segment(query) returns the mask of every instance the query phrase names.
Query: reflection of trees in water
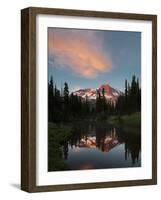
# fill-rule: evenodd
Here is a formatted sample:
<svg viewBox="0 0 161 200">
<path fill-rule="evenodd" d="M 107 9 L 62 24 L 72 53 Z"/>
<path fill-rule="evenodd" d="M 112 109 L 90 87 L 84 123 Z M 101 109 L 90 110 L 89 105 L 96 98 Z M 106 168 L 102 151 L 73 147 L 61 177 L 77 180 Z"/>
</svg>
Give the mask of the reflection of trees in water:
<svg viewBox="0 0 161 200">
<path fill-rule="evenodd" d="M 141 134 L 136 131 L 140 131 L 139 129 L 137 130 L 131 130 L 134 132 L 131 132 L 130 128 L 129 130 L 119 129 L 109 125 L 101 123 L 77 123 L 73 125 L 72 135 L 69 141 L 65 142 L 63 145 L 63 154 L 64 159 L 67 159 L 68 155 L 68 144 L 69 144 L 71 148 L 75 148 L 80 147 L 82 137 L 84 141 L 87 141 L 89 137 L 95 137 L 95 144 L 96 148 L 97 148 L 103 152 L 107 152 L 111 149 L 114 148 L 119 142 L 119 144 L 124 143 L 125 145 L 125 160 L 127 160 L 127 158 L 131 157 L 132 164 L 138 163 L 139 155 L 141 148 Z M 106 142 L 107 138 L 112 138 L 111 142 L 112 141 L 115 141 L 115 144 L 108 143 Z"/>
<path fill-rule="evenodd" d="M 115 128 L 112 127 L 108 125 L 108 126 L 104 124 L 96 124 L 95 130 L 96 140 L 96 147 L 103 152 L 106 152 L 113 148 L 118 143 L 117 139 L 118 140 L 116 135 Z"/>
<path fill-rule="evenodd" d="M 62 146 L 63 146 L 63 157 L 66 161 L 68 157 L 68 142 L 66 142 L 68 141 L 64 142 Z"/>
<path fill-rule="evenodd" d="M 139 161 L 139 154 L 141 150 L 141 138 L 140 129 L 138 128 L 132 130 L 131 131 L 129 127 L 129 131 L 127 128 L 126 130 L 122 129 L 117 129 L 117 133 L 119 142 L 121 143 L 125 143 L 125 160 L 127 160 L 127 158 L 131 157 L 132 163 L 133 164 L 138 163 Z"/>
<path fill-rule="evenodd" d="M 131 155 L 131 159 L 133 164 L 138 163 L 139 155 L 141 148 L 141 136 L 139 135 L 130 136 L 130 138 L 128 138 L 128 135 L 125 135 L 125 159 Z"/>
</svg>

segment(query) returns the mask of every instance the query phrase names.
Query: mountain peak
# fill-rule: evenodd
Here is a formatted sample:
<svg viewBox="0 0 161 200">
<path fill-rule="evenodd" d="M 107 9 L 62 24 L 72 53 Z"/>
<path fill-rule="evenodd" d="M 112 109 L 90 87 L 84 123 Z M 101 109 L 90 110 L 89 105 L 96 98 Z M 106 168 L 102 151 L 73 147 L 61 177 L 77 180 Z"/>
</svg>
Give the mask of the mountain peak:
<svg viewBox="0 0 161 200">
<path fill-rule="evenodd" d="M 80 89 L 72 93 L 75 95 L 79 96 L 83 99 L 88 98 L 90 100 L 96 100 L 97 96 L 98 92 L 97 94 L 98 90 L 102 96 L 102 91 L 104 88 L 104 94 L 107 101 L 116 101 L 118 97 L 123 93 L 118 90 L 113 88 L 108 84 L 106 83 L 101 85 L 100 84 L 99 88 L 95 89 L 89 88 L 84 89 Z"/>
<path fill-rule="evenodd" d="M 105 91 L 105 92 L 109 93 L 111 88 L 109 84 L 102 84 L 99 88 L 100 90 L 104 89 Z"/>
</svg>

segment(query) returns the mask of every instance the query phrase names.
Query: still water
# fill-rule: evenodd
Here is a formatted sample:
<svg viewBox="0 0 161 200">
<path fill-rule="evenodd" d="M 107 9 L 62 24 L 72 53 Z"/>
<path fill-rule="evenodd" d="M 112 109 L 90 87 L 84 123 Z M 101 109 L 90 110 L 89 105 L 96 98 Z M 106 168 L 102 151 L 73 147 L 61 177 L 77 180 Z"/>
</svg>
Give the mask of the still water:
<svg viewBox="0 0 161 200">
<path fill-rule="evenodd" d="M 106 123 L 87 122 L 85 123 L 78 122 L 73 125 L 72 137 L 62 145 L 63 158 L 67 164 L 70 170 L 95 169 L 112 168 L 135 167 L 141 167 L 141 136 L 140 129 L 138 128 L 127 127 L 117 128 Z"/>
</svg>

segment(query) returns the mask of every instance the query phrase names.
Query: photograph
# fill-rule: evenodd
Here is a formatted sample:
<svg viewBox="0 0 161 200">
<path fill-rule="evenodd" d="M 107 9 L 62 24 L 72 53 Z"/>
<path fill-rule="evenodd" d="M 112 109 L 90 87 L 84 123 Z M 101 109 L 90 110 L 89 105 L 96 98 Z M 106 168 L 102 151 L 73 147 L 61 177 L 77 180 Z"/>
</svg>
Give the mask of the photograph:
<svg viewBox="0 0 161 200">
<path fill-rule="evenodd" d="M 48 171 L 88 170 L 99 169 L 105 169 L 128 168 L 141 167 L 142 162 L 141 139 L 141 32 L 129 31 L 107 30 L 83 29 L 70 28 L 48 27 L 47 32 L 48 50 L 47 54 L 48 70 L 48 143 Z"/>
<path fill-rule="evenodd" d="M 21 10 L 21 128 L 21 189 L 28 192 L 38 192 L 91 189 L 148 185 L 157 185 L 157 15 L 136 13 L 108 12 L 96 11 L 33 7 Z"/>
</svg>

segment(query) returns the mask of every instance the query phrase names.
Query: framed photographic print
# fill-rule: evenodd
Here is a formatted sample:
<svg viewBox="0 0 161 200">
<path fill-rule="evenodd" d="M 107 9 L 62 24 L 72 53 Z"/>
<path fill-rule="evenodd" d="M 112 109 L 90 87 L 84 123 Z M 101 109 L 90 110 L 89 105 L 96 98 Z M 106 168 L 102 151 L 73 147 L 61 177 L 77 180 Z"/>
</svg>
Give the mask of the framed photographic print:
<svg viewBox="0 0 161 200">
<path fill-rule="evenodd" d="M 157 183 L 157 60 L 157 15 L 151 15 L 73 10 L 46 8 L 30 8 L 21 10 L 21 65 L 22 69 L 21 96 L 22 119 L 21 140 L 21 188 L 26 191 L 35 192 L 80 189 L 145 185 L 152 185 Z"/>
</svg>

